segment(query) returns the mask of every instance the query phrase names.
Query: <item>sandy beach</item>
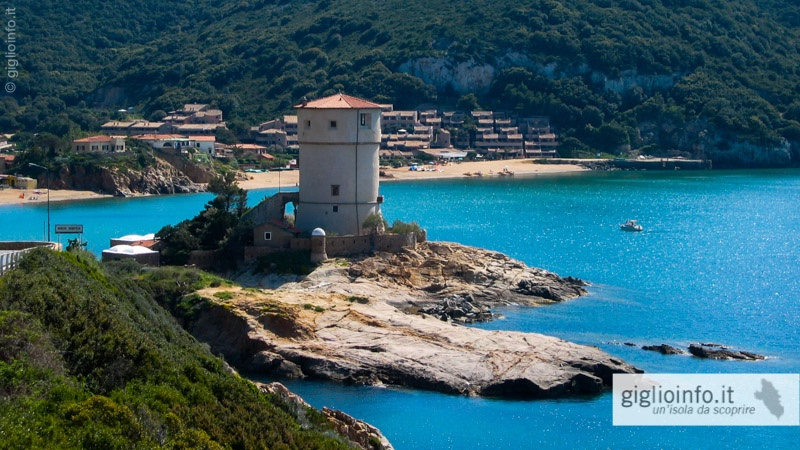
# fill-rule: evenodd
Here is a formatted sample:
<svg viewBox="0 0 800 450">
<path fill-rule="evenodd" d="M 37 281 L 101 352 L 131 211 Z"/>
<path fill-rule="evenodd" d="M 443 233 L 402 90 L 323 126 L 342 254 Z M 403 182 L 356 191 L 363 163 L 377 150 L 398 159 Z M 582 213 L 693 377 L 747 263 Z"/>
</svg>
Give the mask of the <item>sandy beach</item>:
<svg viewBox="0 0 800 450">
<path fill-rule="evenodd" d="M 413 171 L 406 167 L 385 170 L 387 177 L 382 177 L 380 181 L 452 178 L 469 177 L 489 177 L 504 176 L 511 174 L 518 176 L 530 176 L 546 174 L 577 172 L 588 170 L 584 167 L 572 164 L 537 164 L 531 159 L 512 159 L 510 160 L 503 160 L 453 163 L 446 165 L 430 165 L 424 166 L 424 170 Z"/>
<path fill-rule="evenodd" d="M 515 159 L 509 160 L 452 163 L 447 165 L 425 166 L 425 170 L 410 171 L 408 167 L 384 170 L 385 175 L 380 182 L 409 180 L 472 177 L 482 176 L 486 177 L 499 176 L 504 171 L 512 172 L 516 176 L 529 176 L 583 171 L 588 170 L 580 166 L 569 164 L 536 164 L 530 159 Z M 239 180 L 239 186 L 247 190 L 263 188 L 295 187 L 299 181 L 299 170 L 275 171 L 261 173 L 243 173 L 247 180 Z M 48 202 L 47 189 L 26 190 L 16 189 L 2 189 L 0 193 L 0 205 L 35 203 Z M 112 196 L 89 191 L 61 190 L 50 190 L 50 202 L 107 198 Z"/>
<path fill-rule="evenodd" d="M 412 171 L 407 167 L 394 168 L 382 170 L 387 175 L 382 177 L 380 182 L 410 180 L 470 177 L 484 176 L 482 177 L 501 176 L 500 173 L 506 170 L 520 176 L 576 172 L 589 170 L 581 166 L 570 164 L 537 164 L 531 159 L 514 159 L 508 160 L 451 163 L 447 165 L 423 166 L 425 170 Z M 239 186 L 247 190 L 262 188 L 278 187 L 279 180 L 282 187 L 295 187 L 299 180 L 299 171 L 293 170 L 278 172 L 256 173 L 246 173 L 247 180 L 239 181 Z M 481 175 L 477 175 L 480 171 Z"/>
<path fill-rule="evenodd" d="M 0 205 L 4 205 L 34 203 L 46 203 L 48 199 L 47 189 L 41 189 L 29 190 L 7 188 L 0 190 Z M 50 190 L 50 202 L 73 200 L 82 200 L 104 198 L 108 198 L 112 195 L 101 194 L 90 191 L 62 190 Z"/>
</svg>

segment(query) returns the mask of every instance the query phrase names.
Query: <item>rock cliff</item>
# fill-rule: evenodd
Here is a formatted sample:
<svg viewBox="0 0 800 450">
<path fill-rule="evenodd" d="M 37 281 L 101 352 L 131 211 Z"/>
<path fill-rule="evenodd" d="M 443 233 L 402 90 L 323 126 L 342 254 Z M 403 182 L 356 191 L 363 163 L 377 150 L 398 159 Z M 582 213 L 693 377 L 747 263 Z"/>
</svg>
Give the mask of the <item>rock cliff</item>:
<svg viewBox="0 0 800 450">
<path fill-rule="evenodd" d="M 363 421 L 354 418 L 344 412 L 323 407 L 321 412 L 327 421 L 332 424 L 337 433 L 346 439 L 357 448 L 367 450 L 393 450 L 393 446 L 379 429 Z M 290 409 L 291 414 L 296 417 L 301 426 L 305 427 L 309 426 L 308 413 L 313 407 L 300 397 L 290 391 L 282 384 L 275 382 L 267 384 L 256 383 L 261 391 L 279 397 Z"/>
<path fill-rule="evenodd" d="M 513 304 L 536 305 L 565 301 L 586 294 L 584 281 L 570 277 L 564 278 L 544 270 L 530 267 L 501 253 L 447 242 L 428 242 L 418 245 L 416 249 L 407 249 L 395 254 L 385 253 L 355 261 L 348 269 L 348 275 L 353 281 L 368 280 L 380 285 L 409 289 L 414 292 L 429 294 L 407 303 L 389 300 L 397 306 L 403 306 L 438 303 L 442 300 L 454 297 L 467 297 L 483 305 Z"/>
<path fill-rule="evenodd" d="M 86 190 L 124 197 L 142 195 L 168 194 L 201 192 L 205 191 L 205 186 L 201 184 L 204 180 L 194 181 L 184 172 L 163 159 L 157 158 L 156 163 L 141 170 L 134 170 L 129 168 L 90 166 L 88 167 L 76 164 L 61 167 L 56 177 L 52 182 L 52 188 L 57 189 L 63 189 Z M 45 183 L 46 179 L 41 179 L 40 183 Z"/>
<path fill-rule="evenodd" d="M 210 304 L 188 327 L 192 333 L 245 372 L 298 377 L 312 377 L 348 383 L 400 385 L 455 394 L 529 398 L 546 398 L 597 393 L 611 386 L 613 373 L 633 373 L 637 369 L 597 349 L 538 334 L 474 329 L 418 311 L 419 305 L 435 305 L 454 295 L 471 296 L 474 305 L 488 308 L 497 303 L 541 304 L 569 299 L 583 293 L 580 280 L 566 280 L 497 253 L 446 243 L 429 243 L 396 255 L 379 255 L 355 261 L 335 260 L 324 263 L 305 279 L 292 281 L 244 276 L 239 281 L 263 289 L 215 288 L 199 292 Z"/>
</svg>

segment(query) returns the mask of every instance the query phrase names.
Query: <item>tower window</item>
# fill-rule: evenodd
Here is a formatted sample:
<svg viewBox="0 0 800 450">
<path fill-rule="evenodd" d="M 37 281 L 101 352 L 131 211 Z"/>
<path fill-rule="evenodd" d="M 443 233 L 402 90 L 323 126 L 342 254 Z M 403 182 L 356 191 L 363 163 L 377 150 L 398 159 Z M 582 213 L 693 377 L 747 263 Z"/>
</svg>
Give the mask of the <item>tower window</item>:
<svg viewBox="0 0 800 450">
<path fill-rule="evenodd" d="M 264 240 L 266 241 L 270 241 L 271 239 L 271 232 L 265 232 L 264 235 Z"/>
<path fill-rule="evenodd" d="M 337 213 L 339 208 L 338 205 L 335 205 L 333 206 L 332 207 L 332 212 L 336 213 L 336 211 Z"/>
<path fill-rule="evenodd" d="M 305 124 L 306 128 L 311 128 L 311 120 L 306 120 Z"/>
<path fill-rule="evenodd" d="M 337 121 L 333 120 L 331 121 L 330 122 L 330 128 L 332 129 L 336 129 L 337 127 Z"/>
<path fill-rule="evenodd" d="M 331 196 L 339 196 L 340 194 L 340 185 L 331 185 Z"/>
<path fill-rule="evenodd" d="M 371 126 L 371 114 L 367 113 L 361 113 L 360 116 L 360 126 L 368 128 L 372 127 Z"/>
</svg>

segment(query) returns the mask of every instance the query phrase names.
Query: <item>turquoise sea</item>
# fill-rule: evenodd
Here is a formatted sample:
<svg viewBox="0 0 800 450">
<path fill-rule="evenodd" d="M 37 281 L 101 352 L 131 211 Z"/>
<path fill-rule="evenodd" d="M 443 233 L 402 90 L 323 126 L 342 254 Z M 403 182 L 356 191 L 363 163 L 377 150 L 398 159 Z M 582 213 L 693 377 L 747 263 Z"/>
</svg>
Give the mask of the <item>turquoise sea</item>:
<svg viewBox="0 0 800 450">
<path fill-rule="evenodd" d="M 800 170 L 765 170 L 761 171 L 599 172 L 525 178 L 467 179 L 382 183 L 381 192 L 386 198 L 383 211 L 388 220 L 416 221 L 428 231 L 429 239 L 453 241 L 500 251 L 534 266 L 590 281 L 590 295 L 562 304 L 537 308 L 504 308 L 505 319 L 483 324 L 481 328 L 540 332 L 599 347 L 647 371 L 674 373 L 798 373 L 800 367 Z M 398 449 L 597 448 L 781 448 L 798 446 L 800 427 L 613 427 L 610 395 L 558 401 L 515 401 L 459 397 L 397 388 L 347 387 L 321 382 L 292 382 L 287 384 L 314 405 L 338 408 L 378 426 Z M 99 255 L 112 236 L 147 233 L 195 215 L 211 197 L 207 194 L 181 196 L 102 200 L 51 204 L 52 224 L 83 224 L 90 250 Z M 759 362 L 704 361 L 687 356 L 666 356 L 623 345 L 627 342 L 685 347 L 692 342 L 716 342 L 767 355 L 770 359 Z M 47 217 L 45 205 L 20 204 L 0 207 L 0 240 L 42 238 Z M 638 219 L 646 231 L 626 234 L 617 228 L 627 218 Z M 252 204 L 275 191 L 261 190 L 248 194 Z"/>
</svg>

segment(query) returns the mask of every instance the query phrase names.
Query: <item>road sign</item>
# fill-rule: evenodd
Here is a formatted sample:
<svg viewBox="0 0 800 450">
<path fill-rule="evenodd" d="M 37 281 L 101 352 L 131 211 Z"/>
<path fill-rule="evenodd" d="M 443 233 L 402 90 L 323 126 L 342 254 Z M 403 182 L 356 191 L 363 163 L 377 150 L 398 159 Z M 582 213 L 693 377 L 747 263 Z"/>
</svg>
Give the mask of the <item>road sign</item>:
<svg viewBox="0 0 800 450">
<path fill-rule="evenodd" d="M 82 234 L 84 231 L 83 225 L 55 225 L 55 234 Z"/>
</svg>

